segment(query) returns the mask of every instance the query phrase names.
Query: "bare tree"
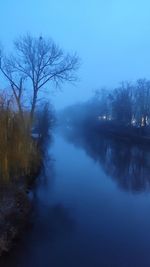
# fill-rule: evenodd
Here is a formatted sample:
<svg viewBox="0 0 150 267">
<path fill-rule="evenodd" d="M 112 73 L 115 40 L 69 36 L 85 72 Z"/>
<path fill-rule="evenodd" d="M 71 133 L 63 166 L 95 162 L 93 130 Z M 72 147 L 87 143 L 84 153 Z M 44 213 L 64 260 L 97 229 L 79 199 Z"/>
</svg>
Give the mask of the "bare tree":
<svg viewBox="0 0 150 267">
<path fill-rule="evenodd" d="M 146 127 L 148 122 L 148 118 L 150 117 L 150 81 L 149 81 L 145 79 L 140 79 L 136 82 L 134 91 L 135 101 L 135 107 L 134 107 L 137 120 L 139 125 L 142 126 Z"/>
<path fill-rule="evenodd" d="M 112 101 L 112 117 L 119 123 L 123 124 L 124 126 L 132 124 L 131 123 L 133 112 L 133 107 L 132 86 L 128 83 L 122 83 L 120 87 L 114 90 L 111 95 Z"/>
<path fill-rule="evenodd" d="M 53 40 L 44 38 L 40 36 L 39 38 L 35 38 L 29 35 L 27 35 L 20 38 L 14 42 L 15 50 L 15 54 L 8 57 L 1 57 L 0 68 L 1 72 L 9 82 L 18 106 L 19 111 L 22 117 L 22 109 L 21 100 L 23 96 L 23 92 L 26 91 L 31 98 L 31 102 L 30 117 L 32 123 L 39 94 L 40 91 L 45 87 L 48 82 L 54 82 L 57 87 L 61 83 L 65 81 L 76 81 L 76 71 L 79 66 L 78 58 L 75 53 L 74 55 L 65 54 L 63 50 L 56 45 Z"/>
</svg>

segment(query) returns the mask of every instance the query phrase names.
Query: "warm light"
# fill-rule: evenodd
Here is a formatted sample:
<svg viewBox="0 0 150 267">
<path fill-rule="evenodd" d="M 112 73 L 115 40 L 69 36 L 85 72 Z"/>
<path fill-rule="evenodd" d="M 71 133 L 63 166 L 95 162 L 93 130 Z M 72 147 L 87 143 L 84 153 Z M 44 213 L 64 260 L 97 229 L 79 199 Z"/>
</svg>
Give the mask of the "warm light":
<svg viewBox="0 0 150 267">
<path fill-rule="evenodd" d="M 132 123 L 133 127 L 136 123 L 136 119 L 133 117 L 131 121 L 131 125 Z"/>
</svg>

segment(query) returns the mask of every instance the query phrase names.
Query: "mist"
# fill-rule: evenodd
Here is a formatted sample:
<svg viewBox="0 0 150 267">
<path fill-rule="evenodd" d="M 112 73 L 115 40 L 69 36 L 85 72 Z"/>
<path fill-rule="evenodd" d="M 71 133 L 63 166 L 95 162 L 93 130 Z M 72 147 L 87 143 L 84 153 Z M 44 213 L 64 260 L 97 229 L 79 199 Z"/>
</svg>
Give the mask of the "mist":
<svg viewBox="0 0 150 267">
<path fill-rule="evenodd" d="M 51 99 L 57 110 L 76 102 L 84 101 L 91 97 L 93 90 L 103 87 L 111 88 L 116 86 L 123 81 L 134 81 L 140 78 L 149 78 L 150 60 L 149 48 L 150 44 L 149 28 L 150 22 L 149 10 L 150 4 L 148 0 L 140 1 L 119 0 L 101 1 L 96 0 L 90 1 L 71 1 L 67 0 L 61 1 L 51 1 L 45 0 L 36 2 L 35 0 L 21 2 L 17 0 L 12 1 L 8 0 L 0 3 L 1 13 L 1 28 L 0 39 L 6 48 L 11 48 L 12 41 L 19 35 L 28 32 L 36 36 L 40 34 L 53 38 L 55 42 L 59 44 L 63 49 L 69 52 L 77 52 L 81 60 L 81 66 L 78 75 L 78 82 L 74 84 L 66 84 L 62 86 L 62 91 L 56 90 L 51 85 L 49 95 L 46 97 Z"/>
<path fill-rule="evenodd" d="M 0 46 L 0 216 L 0 267 L 104 267 L 146 267 L 150 265 L 150 123 L 150 0 L 73 0 L 2 0 L 0 4 L 1 17 Z"/>
</svg>

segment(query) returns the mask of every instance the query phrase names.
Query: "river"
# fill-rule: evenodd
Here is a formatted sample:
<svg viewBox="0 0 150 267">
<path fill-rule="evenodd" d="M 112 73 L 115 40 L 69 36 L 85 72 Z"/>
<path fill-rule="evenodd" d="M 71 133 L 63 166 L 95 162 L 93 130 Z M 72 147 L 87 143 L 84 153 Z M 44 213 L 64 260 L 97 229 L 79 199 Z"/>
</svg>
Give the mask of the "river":
<svg viewBox="0 0 150 267">
<path fill-rule="evenodd" d="M 26 231 L 22 239 L 16 245 L 9 255 L 0 260 L 0 267 L 112 267 L 150 267 L 150 261 L 150 183 L 149 160 L 150 156 L 149 151 L 115 143 L 110 142 L 103 137 L 99 142 L 83 140 L 83 139 L 68 138 L 56 133 L 49 152 L 51 160 L 47 159 L 45 173 L 40 176 L 33 191 L 34 212 L 31 225 Z"/>
</svg>

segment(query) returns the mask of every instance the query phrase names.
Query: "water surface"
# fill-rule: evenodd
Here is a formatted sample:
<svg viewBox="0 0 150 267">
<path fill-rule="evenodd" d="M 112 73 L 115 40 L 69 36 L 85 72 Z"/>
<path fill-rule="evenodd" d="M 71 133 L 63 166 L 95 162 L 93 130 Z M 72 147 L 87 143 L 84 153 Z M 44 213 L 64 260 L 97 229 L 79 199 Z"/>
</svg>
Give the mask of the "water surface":
<svg viewBox="0 0 150 267">
<path fill-rule="evenodd" d="M 132 147 L 128 144 L 123 144 L 100 137 L 98 141 L 91 137 L 86 139 L 77 137 L 68 137 L 66 138 L 56 133 L 50 152 L 52 156 L 52 160 L 46 162 L 46 175 L 41 175 L 34 190 L 33 199 L 35 209 L 32 226 L 27 230 L 25 235 L 8 256 L 1 260 L 0 265 L 2 267 L 79 267 L 131 267 L 146 267 L 150 266 L 150 193 L 149 186 L 150 182 L 149 161 L 149 150 L 145 148 Z"/>
</svg>

